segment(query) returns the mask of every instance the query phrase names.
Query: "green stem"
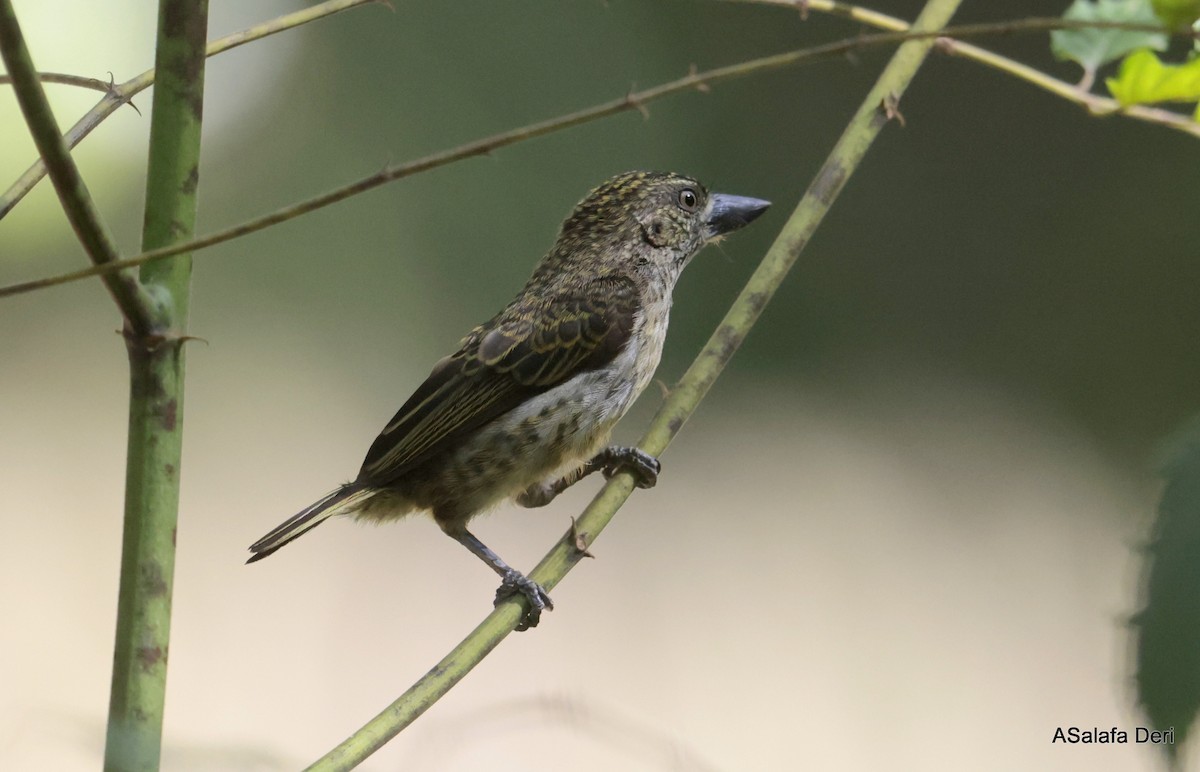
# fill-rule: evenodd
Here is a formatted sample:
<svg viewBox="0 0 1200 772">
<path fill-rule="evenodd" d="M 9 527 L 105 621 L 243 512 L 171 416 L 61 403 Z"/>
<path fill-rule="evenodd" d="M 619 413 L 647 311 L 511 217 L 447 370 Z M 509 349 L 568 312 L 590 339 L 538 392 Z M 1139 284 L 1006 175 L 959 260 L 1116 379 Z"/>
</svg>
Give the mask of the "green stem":
<svg viewBox="0 0 1200 772">
<path fill-rule="evenodd" d="M 80 242 L 94 265 L 112 264 L 119 260 L 119 254 L 91 198 L 89 191 L 64 142 L 24 40 L 11 0 L 0 0 L 0 54 L 10 75 L 18 102 L 65 213 Z M 151 303 L 133 275 L 127 271 L 119 270 L 105 274 L 103 279 L 129 326 L 143 332 L 151 328 Z"/>
<path fill-rule="evenodd" d="M 910 41 L 901 46 L 878 79 L 779 235 L 716 331 L 656 415 L 639 446 L 653 455 L 661 454 L 690 416 L 751 329 L 846 182 L 896 108 L 899 99 L 935 42 L 930 37 Z M 308 772 L 332 772 L 352 769 L 419 717 L 511 633 L 523 612 L 522 601 L 514 600 L 500 605 L 463 641 L 403 695 L 337 747 L 308 768 Z M 584 557 L 582 550 L 602 531 L 634 489 L 632 477 L 627 473 L 616 475 L 597 495 L 569 531 L 529 575 L 550 590 Z M 920 32 L 943 28 L 961 0 L 929 0 L 913 27 Z"/>
<path fill-rule="evenodd" d="M 192 256 L 185 254 L 141 269 L 141 283 L 159 302 L 156 328 L 144 333 L 127 328 L 125 334 L 131 369 L 131 384 L 124 530 L 113 671 L 105 759 L 105 772 L 152 772 L 159 767 L 169 644 L 182 434 L 184 355 Z M 157 85 L 153 98 L 142 249 L 152 249 L 191 238 L 195 228 L 203 98 L 207 0 L 160 0 L 156 52 Z"/>
<path fill-rule="evenodd" d="M 237 47 L 358 6 L 376 3 L 388 5 L 387 0 L 328 0 L 318 4 L 245 29 L 217 39 L 207 46 L 207 56 L 214 56 Z M 120 84 L 106 89 L 108 95 L 78 120 L 64 136 L 68 148 L 73 148 L 106 118 L 126 103 L 131 103 L 132 97 L 154 84 L 156 70 L 150 69 Z M 0 198 L 0 220 L 46 175 L 46 167 L 39 158 Z"/>
</svg>

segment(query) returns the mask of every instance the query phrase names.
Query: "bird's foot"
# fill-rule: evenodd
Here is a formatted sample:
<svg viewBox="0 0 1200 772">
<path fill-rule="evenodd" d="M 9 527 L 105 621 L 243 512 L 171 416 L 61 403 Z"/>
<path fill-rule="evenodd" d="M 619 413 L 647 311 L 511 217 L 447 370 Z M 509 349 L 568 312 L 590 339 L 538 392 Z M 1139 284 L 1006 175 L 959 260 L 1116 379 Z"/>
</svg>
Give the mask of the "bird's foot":
<svg viewBox="0 0 1200 772">
<path fill-rule="evenodd" d="M 497 590 L 494 605 L 498 605 L 519 594 L 525 597 L 528 602 L 528 610 L 516 627 L 516 631 L 523 631 L 538 625 L 542 610 L 553 610 L 553 604 L 546 590 L 538 584 L 514 569 L 510 569 L 504 574 L 501 586 Z"/>
<path fill-rule="evenodd" d="M 613 446 L 605 451 L 605 463 L 603 470 L 604 477 L 609 478 L 621 471 L 628 471 L 634 476 L 636 487 L 646 489 L 654 487 L 661 469 L 661 464 L 658 459 L 637 448 Z"/>
</svg>

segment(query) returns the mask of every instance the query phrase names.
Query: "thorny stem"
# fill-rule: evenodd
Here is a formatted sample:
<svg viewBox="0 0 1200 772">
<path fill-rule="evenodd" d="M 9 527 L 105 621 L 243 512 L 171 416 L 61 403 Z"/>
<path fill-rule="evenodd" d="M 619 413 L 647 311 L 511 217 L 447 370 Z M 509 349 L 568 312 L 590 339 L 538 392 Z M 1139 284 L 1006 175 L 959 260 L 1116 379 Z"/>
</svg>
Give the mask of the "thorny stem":
<svg viewBox="0 0 1200 772">
<path fill-rule="evenodd" d="M 107 94 L 113 92 L 116 87 L 111 81 L 107 82 L 96 78 L 69 74 L 46 72 L 39 72 L 35 75 L 40 82 L 74 86 L 91 90 L 99 91 Z M 11 75 L 0 73 L 0 85 L 12 85 L 14 81 Z"/>
</svg>

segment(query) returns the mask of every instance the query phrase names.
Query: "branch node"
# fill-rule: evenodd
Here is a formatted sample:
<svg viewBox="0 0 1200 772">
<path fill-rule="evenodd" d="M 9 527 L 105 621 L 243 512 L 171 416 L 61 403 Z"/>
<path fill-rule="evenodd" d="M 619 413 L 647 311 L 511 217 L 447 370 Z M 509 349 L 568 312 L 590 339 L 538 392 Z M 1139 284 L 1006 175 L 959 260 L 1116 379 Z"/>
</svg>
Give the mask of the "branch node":
<svg viewBox="0 0 1200 772">
<path fill-rule="evenodd" d="M 699 77 L 699 72 L 696 63 L 690 63 L 689 68 L 688 77 L 696 80 L 695 89 L 702 93 L 708 93 L 712 90 L 708 83 Z"/>
<path fill-rule="evenodd" d="M 801 21 L 807 21 L 809 12 L 810 0 L 794 0 L 794 3 L 800 14 Z"/>
<path fill-rule="evenodd" d="M 126 96 L 123 91 L 122 86 L 115 85 L 115 75 L 108 70 L 109 80 L 107 87 L 106 95 L 120 104 L 127 104 L 140 116 L 142 115 L 139 108 L 134 104 L 132 95 Z"/>
<path fill-rule="evenodd" d="M 589 534 L 579 531 L 576 518 L 571 516 L 571 544 L 580 557 L 595 558 L 593 554 L 588 551 L 589 541 Z"/>
<path fill-rule="evenodd" d="M 899 109 L 899 98 L 893 93 L 889 93 L 882 101 L 880 106 L 883 111 L 887 121 L 896 120 L 902 128 L 906 126 L 906 121 Z"/>
<path fill-rule="evenodd" d="M 625 98 L 625 104 L 630 107 L 638 110 L 641 114 L 644 120 L 649 120 L 650 114 L 648 109 L 636 95 L 636 84 L 632 84 L 630 89 Z"/>
<path fill-rule="evenodd" d="M 145 333 L 137 333 L 127 326 L 123 329 L 114 331 L 124 337 L 128 345 L 148 354 L 156 353 L 165 346 L 177 348 L 190 341 L 198 341 L 210 346 L 210 341 L 202 337 L 184 334 L 171 330 L 156 329 Z"/>
</svg>

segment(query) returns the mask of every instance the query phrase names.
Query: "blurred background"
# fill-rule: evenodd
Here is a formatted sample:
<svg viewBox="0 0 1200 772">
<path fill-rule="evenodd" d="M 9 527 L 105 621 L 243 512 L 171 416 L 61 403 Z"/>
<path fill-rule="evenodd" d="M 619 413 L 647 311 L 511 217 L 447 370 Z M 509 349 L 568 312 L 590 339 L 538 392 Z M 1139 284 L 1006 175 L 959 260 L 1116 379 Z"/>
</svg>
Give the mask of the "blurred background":
<svg viewBox="0 0 1200 772">
<path fill-rule="evenodd" d="M 1155 474 L 1159 441 L 1200 408 L 1195 213 L 1200 194 L 1195 138 L 1133 121 L 1098 118 L 997 72 L 935 54 L 900 104 L 907 126 L 889 124 L 725 375 L 666 455 L 660 486 L 635 495 L 554 596 L 558 607 L 536 631 L 510 638 L 465 681 L 362 769 L 413 770 L 1147 770 L 1160 764 L 1147 746 L 1052 746 L 1056 727 L 1137 727 L 1128 618 L 1139 606 L 1141 555 L 1161 485 Z M 688 172 L 716 189 L 775 201 L 758 224 L 697 258 L 679 285 L 660 379 L 676 381 L 756 265 L 890 53 L 877 51 L 724 83 L 606 119 L 402 181 L 196 256 L 188 352 L 186 433 L 164 769 L 286 771 L 309 763 L 390 703 L 488 612 L 496 577 L 423 518 L 377 530 L 338 521 L 252 568 L 242 565 L 248 543 L 355 472 L 374 434 L 460 336 L 511 299 L 577 199 L 609 175 L 638 167 Z M 544 0 L 510 3 L 398 0 L 396 9 L 361 8 L 209 60 L 199 230 L 209 233 L 405 160 L 603 101 L 701 69 L 854 35 L 862 28 L 837 18 L 739 2 Z M 0 302 L 0 617 L 0 769 L 94 770 L 102 756 L 119 558 L 128 379 L 118 314 L 99 282 L 88 281 Z M 16 0 L 38 69 L 125 80 L 153 64 L 154 7 L 151 1 Z M 75 155 L 124 252 L 138 251 L 150 92 L 84 140 Z M 0 224 L 0 284 L 53 274 L 87 263 L 45 182 Z M 590 480 L 543 510 L 501 509 L 475 526 L 479 537 L 519 568 L 531 568 L 599 486 Z M 0 181 L 7 186 L 36 156 L 10 90 L 0 88 Z M 302 2 L 212 2 L 211 38 L 301 7 Z M 1066 2 L 966 2 L 959 23 L 1062 13 Z M 1051 59 L 1045 34 L 984 42 L 1071 81 L 1078 68 Z M 95 92 L 49 87 L 64 128 L 95 102 Z M 651 387 L 617 434 L 634 442 L 662 397 Z M 921 2 L 876 0 L 869 7 L 912 18 Z"/>
</svg>

